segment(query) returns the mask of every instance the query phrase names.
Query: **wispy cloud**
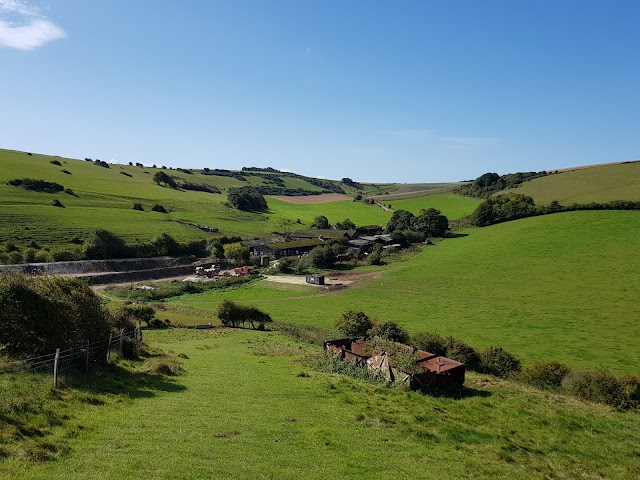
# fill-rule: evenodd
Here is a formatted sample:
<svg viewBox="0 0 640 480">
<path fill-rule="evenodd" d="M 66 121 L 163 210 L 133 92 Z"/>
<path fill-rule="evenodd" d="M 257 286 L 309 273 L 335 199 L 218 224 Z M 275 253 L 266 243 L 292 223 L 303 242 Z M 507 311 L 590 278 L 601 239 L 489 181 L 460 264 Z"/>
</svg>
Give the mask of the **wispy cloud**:
<svg viewBox="0 0 640 480">
<path fill-rule="evenodd" d="M 471 149 L 485 147 L 493 145 L 499 142 L 499 139 L 494 137 L 472 137 L 444 135 L 433 130 L 425 129 L 400 129 L 385 132 L 386 136 L 404 140 L 419 141 L 428 141 L 434 143 L 440 143 L 447 147 L 454 149 Z"/>
<path fill-rule="evenodd" d="M 39 8 L 29 5 L 19 0 L 0 0 L 0 45 L 21 50 L 32 50 L 52 41 L 67 37 L 65 31 L 42 14 Z"/>
</svg>

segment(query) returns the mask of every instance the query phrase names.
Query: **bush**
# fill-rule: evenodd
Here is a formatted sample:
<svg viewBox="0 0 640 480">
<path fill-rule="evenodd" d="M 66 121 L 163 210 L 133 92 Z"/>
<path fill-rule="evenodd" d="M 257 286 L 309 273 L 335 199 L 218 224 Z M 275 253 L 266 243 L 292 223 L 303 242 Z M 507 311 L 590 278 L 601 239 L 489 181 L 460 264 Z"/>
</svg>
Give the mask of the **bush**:
<svg viewBox="0 0 640 480">
<path fill-rule="evenodd" d="M 57 207 L 65 208 L 64 207 L 64 206 L 58 199 L 54 199 L 52 202 L 52 206 Z"/>
<path fill-rule="evenodd" d="M 536 362 L 530 367 L 522 371 L 518 376 L 518 380 L 522 382 L 542 389 L 554 388 L 559 388 L 564 377 L 570 373 L 570 368 L 566 365 L 559 362 L 551 361 L 549 362 Z"/>
<path fill-rule="evenodd" d="M 313 268 L 323 269 L 330 268 L 334 265 L 337 259 L 335 253 L 330 245 L 323 245 L 315 247 L 311 251 L 306 258 L 306 262 Z"/>
<path fill-rule="evenodd" d="M 88 259 L 106 259 L 123 258 L 127 256 L 127 247 L 125 241 L 121 238 L 112 233 L 105 230 L 97 230 L 88 241 L 85 251 L 85 254 Z"/>
<path fill-rule="evenodd" d="M 407 331 L 396 323 L 392 321 L 387 321 L 380 323 L 375 323 L 368 333 L 369 336 L 377 336 L 392 341 L 403 343 L 407 343 L 409 339 L 409 335 Z"/>
<path fill-rule="evenodd" d="M 104 339 L 110 331 L 110 317 L 102 305 L 100 300 L 87 284 L 79 280 L 65 277 L 51 276 L 31 276 L 12 274 L 0 275 L 0 304 L 2 308 L 0 319 L 0 343 L 10 355 L 25 357 L 52 353 L 57 348 L 65 349 L 84 344 L 87 340 L 93 342 Z"/>
<path fill-rule="evenodd" d="M 364 312 L 351 310 L 347 310 L 342 313 L 340 318 L 334 322 L 335 327 L 348 337 L 364 337 L 373 326 L 372 322 Z"/>
<path fill-rule="evenodd" d="M 513 373 L 519 372 L 521 369 L 521 362 L 516 356 L 506 351 L 500 347 L 489 347 L 480 352 L 480 372 L 490 374 L 504 378 Z"/>
<path fill-rule="evenodd" d="M 151 207 L 151 210 L 156 212 L 163 213 L 168 213 L 166 209 L 162 205 L 156 204 Z"/>
<path fill-rule="evenodd" d="M 61 166 L 61 163 L 57 160 L 51 160 L 49 163 L 53 165 Z"/>
<path fill-rule="evenodd" d="M 446 338 L 435 332 L 420 332 L 413 335 L 410 340 L 411 345 L 421 350 L 440 356 L 447 356 L 447 351 L 449 342 Z"/>
<path fill-rule="evenodd" d="M 380 244 L 375 244 L 372 251 L 368 256 L 367 259 L 367 263 L 370 265 L 380 265 L 382 262 L 382 258 L 383 246 Z"/>
<path fill-rule="evenodd" d="M 622 383 L 613 375 L 605 370 L 598 370 L 594 371 L 574 371 L 569 373 L 562 381 L 562 386 L 565 391 L 570 394 L 586 400 L 602 403 L 614 406 L 622 406 L 624 402 L 624 396 Z"/>
<path fill-rule="evenodd" d="M 478 371 L 481 363 L 480 356 L 474 348 L 463 342 L 452 338 L 449 338 L 445 357 L 464 363 L 466 368 L 470 370 Z"/>
<path fill-rule="evenodd" d="M 139 211 L 144 211 L 144 209 L 141 203 L 134 203 L 132 209 Z"/>
<path fill-rule="evenodd" d="M 245 187 L 228 188 L 228 200 L 231 205 L 239 210 L 248 211 L 265 211 L 268 207 L 267 203 L 263 195 L 254 187 L 245 186 Z"/>
<path fill-rule="evenodd" d="M 29 190 L 48 193 L 57 193 L 63 191 L 64 187 L 58 183 L 35 179 L 27 178 L 21 179 L 14 179 L 7 182 L 9 185 L 16 186 L 20 186 L 25 188 Z"/>
<path fill-rule="evenodd" d="M 236 328 L 249 323 L 252 329 L 264 330 L 267 323 L 273 322 L 271 317 L 266 313 L 254 307 L 246 307 L 229 300 L 223 301 L 218 310 L 218 316 L 223 326 L 232 327 Z"/>
</svg>

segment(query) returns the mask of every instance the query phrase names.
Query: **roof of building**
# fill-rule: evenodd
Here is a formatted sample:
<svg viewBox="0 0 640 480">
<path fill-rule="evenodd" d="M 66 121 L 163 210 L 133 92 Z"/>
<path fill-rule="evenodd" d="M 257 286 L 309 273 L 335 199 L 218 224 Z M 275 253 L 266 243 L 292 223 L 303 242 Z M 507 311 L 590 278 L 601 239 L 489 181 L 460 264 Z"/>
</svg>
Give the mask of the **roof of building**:
<svg viewBox="0 0 640 480">
<path fill-rule="evenodd" d="M 284 250 L 288 249 L 308 247 L 312 247 L 325 244 L 322 240 L 316 239 L 312 239 L 308 240 L 302 240 L 287 242 L 282 242 L 267 244 L 266 247 L 272 250 Z"/>
<path fill-rule="evenodd" d="M 355 234 L 355 230 L 322 229 L 308 229 L 304 230 L 299 230 L 292 233 L 291 236 L 293 238 L 317 238 L 321 237 L 329 239 L 340 239 L 346 236 L 350 238 Z"/>
</svg>

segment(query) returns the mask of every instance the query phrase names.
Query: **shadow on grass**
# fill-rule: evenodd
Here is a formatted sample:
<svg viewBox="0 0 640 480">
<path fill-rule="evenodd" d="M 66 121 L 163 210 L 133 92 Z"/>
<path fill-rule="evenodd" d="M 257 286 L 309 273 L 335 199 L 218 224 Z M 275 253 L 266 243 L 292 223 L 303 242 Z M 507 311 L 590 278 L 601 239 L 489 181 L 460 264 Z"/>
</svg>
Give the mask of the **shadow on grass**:
<svg viewBox="0 0 640 480">
<path fill-rule="evenodd" d="M 486 398 L 491 396 L 493 394 L 491 392 L 463 386 L 462 388 L 454 390 L 436 389 L 428 390 L 422 393 L 428 396 L 439 398 L 448 398 L 456 400 L 461 400 L 461 399 L 477 397 Z"/>
<path fill-rule="evenodd" d="M 465 237 L 469 236 L 469 234 L 465 233 L 448 233 L 445 238 L 448 239 L 462 238 Z"/>
<path fill-rule="evenodd" d="M 71 375 L 65 378 L 65 383 L 68 387 L 94 394 L 105 394 L 124 395 L 132 399 L 141 398 L 150 398 L 156 396 L 158 392 L 181 392 L 186 390 L 185 386 L 178 383 L 176 379 L 163 375 L 132 371 L 119 365 L 111 364 L 92 371 L 88 375 L 78 374 Z"/>
</svg>

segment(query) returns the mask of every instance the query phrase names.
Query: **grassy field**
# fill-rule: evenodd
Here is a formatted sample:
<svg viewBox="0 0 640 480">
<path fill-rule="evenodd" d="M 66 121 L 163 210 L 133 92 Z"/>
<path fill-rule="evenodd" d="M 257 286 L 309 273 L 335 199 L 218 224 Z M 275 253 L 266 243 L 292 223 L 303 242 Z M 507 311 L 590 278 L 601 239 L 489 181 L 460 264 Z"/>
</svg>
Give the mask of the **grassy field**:
<svg viewBox="0 0 640 480">
<path fill-rule="evenodd" d="M 411 331 L 433 330 L 460 338 L 479 348 L 491 345 L 501 346 L 523 357 L 526 363 L 551 359 L 562 361 L 574 367 L 606 367 L 616 372 L 637 374 L 640 370 L 640 351 L 637 347 L 640 330 L 639 282 L 640 256 L 635 255 L 636 246 L 640 245 L 639 213 L 628 212 L 574 212 L 531 218 L 464 232 L 467 236 L 446 240 L 425 249 L 413 258 L 381 267 L 367 267 L 369 275 L 347 289 L 338 291 L 319 290 L 313 287 L 279 284 L 264 281 L 221 294 L 214 292 L 185 296 L 170 300 L 167 304 L 204 310 L 215 309 L 223 299 L 233 299 L 257 306 L 282 322 L 330 326 L 344 309 L 360 309 L 374 317 L 396 321 Z"/>
<path fill-rule="evenodd" d="M 623 200 L 640 201 L 640 161 L 628 163 L 588 167 L 563 172 L 542 177 L 526 182 L 512 191 L 533 197 L 537 204 L 547 204 L 556 199 L 563 205 L 569 205 L 573 203 L 606 202 L 617 200 Z"/>
<path fill-rule="evenodd" d="M 108 229 L 130 241 L 147 241 L 164 231 L 179 240 L 194 240 L 212 236 L 187 224 L 192 223 L 203 224 L 218 228 L 222 234 L 251 237 L 303 228 L 311 223 L 314 217 L 323 214 L 335 223 L 348 218 L 359 224 L 385 224 L 390 217 L 389 213 L 361 202 L 344 201 L 315 205 L 296 205 L 268 198 L 270 210 L 265 213 L 251 213 L 238 211 L 226 205 L 227 195 L 167 188 L 156 184 L 151 180 L 157 169 L 114 164 L 108 169 L 84 161 L 4 150 L 0 150 L 0 242 L 10 241 L 22 247 L 32 240 L 43 246 L 69 246 L 70 240 L 77 236 L 83 238 L 98 228 Z M 264 184 L 264 178 L 248 177 L 246 183 L 233 178 L 197 174 L 190 175 L 172 170 L 171 175 L 185 181 L 206 184 L 222 189 L 250 184 Z M 7 180 L 27 177 L 57 182 L 75 193 L 50 194 L 30 191 L 5 184 Z M 320 189 L 300 179 L 283 177 L 285 184 L 293 188 Z M 165 214 L 148 211 L 153 204 L 163 205 L 171 213 Z M 132 207 L 135 202 L 141 203 L 146 211 L 133 211 Z M 67 208 L 58 208 L 51 205 L 55 197 Z M 49 161 L 59 161 L 61 165 L 53 165 Z"/>
<path fill-rule="evenodd" d="M 477 207 L 481 203 L 480 199 L 450 194 L 440 194 L 408 199 L 390 201 L 391 205 L 394 210 L 406 210 L 416 215 L 423 209 L 434 208 L 440 211 L 451 220 L 459 219 L 472 213 Z"/>
<path fill-rule="evenodd" d="M 401 478 L 484 479 L 609 478 L 634 479 L 640 475 L 640 453 L 638 449 L 639 414 L 624 413 L 474 374 L 468 375 L 466 395 L 461 399 L 431 397 L 318 372 L 300 362 L 302 357 L 315 354 L 321 349 L 300 344 L 272 333 L 245 331 L 226 333 L 174 330 L 148 333 L 153 344 L 189 356 L 184 362 L 186 375 L 134 384 L 120 393 L 90 392 L 94 402 L 73 402 L 68 409 L 68 426 L 52 433 L 50 442 L 63 441 L 70 450 L 54 462 L 34 462 L 24 458 L 0 459 L 0 475 L 4 478 L 36 479 L 171 478 L 288 479 L 311 478 Z"/>
</svg>

